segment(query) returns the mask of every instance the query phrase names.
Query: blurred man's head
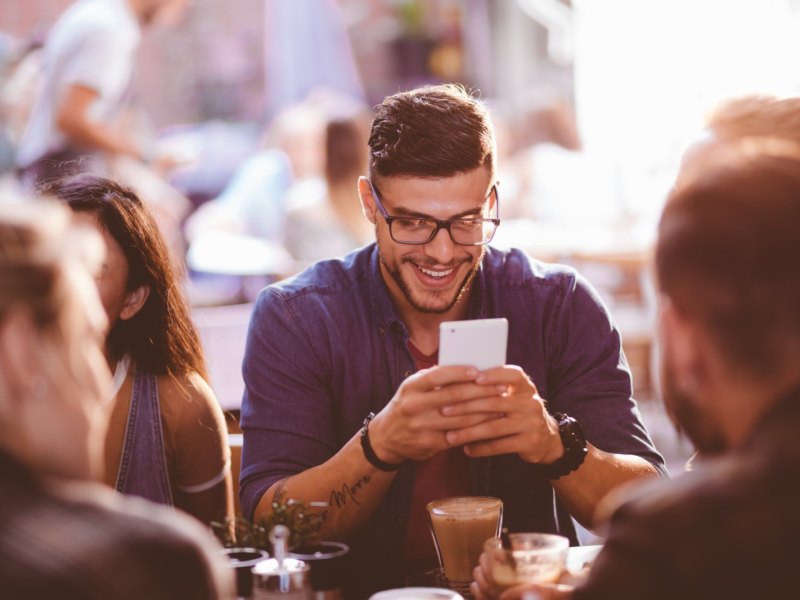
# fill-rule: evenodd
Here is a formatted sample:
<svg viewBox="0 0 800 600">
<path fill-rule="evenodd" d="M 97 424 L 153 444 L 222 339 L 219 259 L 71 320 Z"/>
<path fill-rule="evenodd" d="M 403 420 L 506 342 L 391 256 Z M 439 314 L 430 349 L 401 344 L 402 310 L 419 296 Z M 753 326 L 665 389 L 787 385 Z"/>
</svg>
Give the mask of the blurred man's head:
<svg viewBox="0 0 800 600">
<path fill-rule="evenodd" d="M 66 211 L 58 205 L 41 202 L 13 205 L 0 203 L 0 447 L 36 472 L 71 478 L 97 477 L 102 471 L 102 453 L 107 422 L 106 399 L 110 386 L 110 375 L 102 355 L 102 344 L 107 322 L 87 266 L 94 272 L 99 261 L 100 241 L 86 233 L 69 229 Z"/>
<path fill-rule="evenodd" d="M 736 145 L 721 146 L 703 160 L 703 169 L 696 169 L 671 195 L 661 220 L 656 253 L 657 280 L 665 302 L 662 311 L 664 396 L 668 409 L 702 452 L 710 453 L 725 449 L 746 433 L 744 429 L 767 407 L 758 405 L 800 383 L 800 149 L 786 141 L 749 138 Z M 761 399 L 757 393 L 750 404 L 726 412 L 726 399 L 715 394 L 723 384 L 764 390 Z"/>
<path fill-rule="evenodd" d="M 690 146 L 684 155 L 678 180 L 678 184 L 704 169 L 703 163 L 714 156 L 721 147 L 749 137 L 768 137 L 781 139 L 800 144 L 800 97 L 795 96 L 782 98 L 765 95 L 749 95 L 728 100 L 717 106 L 708 119 L 702 137 Z"/>
</svg>

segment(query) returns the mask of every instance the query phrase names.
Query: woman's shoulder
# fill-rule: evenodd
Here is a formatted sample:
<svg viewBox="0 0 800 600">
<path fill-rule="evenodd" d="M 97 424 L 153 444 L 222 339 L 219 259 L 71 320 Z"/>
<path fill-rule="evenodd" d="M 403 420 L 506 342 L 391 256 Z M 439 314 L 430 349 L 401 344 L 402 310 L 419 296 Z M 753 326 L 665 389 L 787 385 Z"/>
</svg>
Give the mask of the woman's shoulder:
<svg viewBox="0 0 800 600">
<path fill-rule="evenodd" d="M 210 385 L 200 374 L 194 371 L 176 375 L 168 374 L 157 376 L 159 395 L 162 411 L 166 416 L 195 421 L 199 417 L 205 415 L 222 416 L 222 410 Z"/>
</svg>

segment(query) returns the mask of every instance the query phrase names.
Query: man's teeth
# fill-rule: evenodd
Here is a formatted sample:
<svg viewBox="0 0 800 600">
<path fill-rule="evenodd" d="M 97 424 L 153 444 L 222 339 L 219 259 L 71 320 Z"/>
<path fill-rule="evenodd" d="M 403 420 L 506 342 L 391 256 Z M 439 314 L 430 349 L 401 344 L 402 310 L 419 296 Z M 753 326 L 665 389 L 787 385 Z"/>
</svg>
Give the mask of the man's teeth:
<svg viewBox="0 0 800 600">
<path fill-rule="evenodd" d="M 448 275 L 453 272 L 453 268 L 446 271 L 433 271 L 420 267 L 418 267 L 423 273 L 431 277 L 440 278 L 446 277 Z"/>
</svg>

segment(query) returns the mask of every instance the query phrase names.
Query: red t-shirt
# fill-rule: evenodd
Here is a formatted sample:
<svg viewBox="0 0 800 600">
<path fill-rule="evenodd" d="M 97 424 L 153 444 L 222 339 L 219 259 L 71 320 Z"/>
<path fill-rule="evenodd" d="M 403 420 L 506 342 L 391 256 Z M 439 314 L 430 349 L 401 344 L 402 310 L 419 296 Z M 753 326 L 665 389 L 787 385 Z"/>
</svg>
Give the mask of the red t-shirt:
<svg viewBox="0 0 800 600">
<path fill-rule="evenodd" d="M 416 463 L 409 515 L 406 531 L 403 556 L 408 563 L 430 563 L 431 568 L 436 565 L 436 553 L 430 530 L 430 522 L 426 506 L 431 501 L 446 497 L 470 494 L 469 461 L 461 446 L 438 453 L 427 460 Z M 408 347 L 414 359 L 417 370 L 427 369 L 435 365 L 438 358 L 438 351 L 431 355 L 423 355 L 409 340 Z"/>
</svg>

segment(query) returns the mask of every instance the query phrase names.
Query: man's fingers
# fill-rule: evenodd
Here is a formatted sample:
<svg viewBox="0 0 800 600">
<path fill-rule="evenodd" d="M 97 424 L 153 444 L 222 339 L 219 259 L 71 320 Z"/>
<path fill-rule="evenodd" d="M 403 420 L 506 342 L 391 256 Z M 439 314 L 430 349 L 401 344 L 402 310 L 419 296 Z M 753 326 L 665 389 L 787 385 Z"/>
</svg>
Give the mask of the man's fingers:
<svg viewBox="0 0 800 600">
<path fill-rule="evenodd" d="M 449 416 L 466 415 L 466 414 L 491 412 L 502 413 L 511 413 L 517 410 L 521 407 L 520 398 L 498 395 L 493 396 L 483 397 L 472 400 L 465 400 L 461 402 L 444 406 L 440 410 L 442 415 Z"/>
<path fill-rule="evenodd" d="M 473 570 L 473 576 L 474 580 L 471 586 L 471 590 L 476 599 L 481 598 L 497 598 L 500 592 L 492 577 L 490 561 L 486 553 L 482 553 L 479 560 L 479 564 Z"/>
<path fill-rule="evenodd" d="M 506 454 L 518 453 L 524 449 L 525 440 L 519 435 L 513 435 L 505 437 L 465 444 L 465 452 L 472 458 L 494 456 Z"/>
<path fill-rule="evenodd" d="M 430 428 L 442 431 L 458 430 L 467 429 L 500 418 L 503 413 L 489 412 L 483 413 L 475 413 L 464 415 L 449 417 L 443 417 L 431 419 L 428 423 Z"/>
<path fill-rule="evenodd" d="M 519 586 L 513 587 L 505 591 L 500 595 L 499 600 L 521 600 L 527 596 L 531 596 L 545 600 L 565 600 L 571 597 L 574 587 L 557 584 L 524 584 Z"/>
<path fill-rule="evenodd" d="M 482 385 L 508 385 L 518 387 L 521 385 L 528 385 L 532 387 L 533 393 L 536 393 L 536 387 L 524 371 L 519 367 L 515 365 L 507 365 L 498 367 L 480 372 L 475 379 L 476 383 Z"/>
<path fill-rule="evenodd" d="M 527 420 L 500 417 L 495 419 L 488 420 L 478 424 L 469 427 L 448 431 L 446 437 L 448 443 L 453 446 L 460 445 L 469 444 L 473 442 L 492 440 L 518 434 L 526 427 Z"/>
<path fill-rule="evenodd" d="M 478 376 L 479 371 L 473 367 L 461 366 L 434 366 L 434 367 L 420 371 L 409 377 L 406 381 L 413 384 L 417 389 L 433 389 L 455 383 L 460 383 L 472 381 Z"/>
<path fill-rule="evenodd" d="M 460 383 L 454 383 L 435 389 L 408 388 L 403 391 L 407 394 L 404 403 L 404 409 L 408 415 L 416 414 L 433 409 L 439 409 L 445 406 L 456 405 L 469 401 L 490 397 L 497 397 L 498 391 L 494 388 L 476 385 L 470 381 Z"/>
</svg>

